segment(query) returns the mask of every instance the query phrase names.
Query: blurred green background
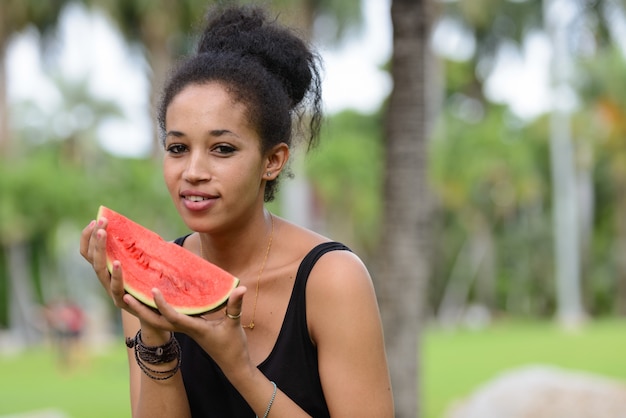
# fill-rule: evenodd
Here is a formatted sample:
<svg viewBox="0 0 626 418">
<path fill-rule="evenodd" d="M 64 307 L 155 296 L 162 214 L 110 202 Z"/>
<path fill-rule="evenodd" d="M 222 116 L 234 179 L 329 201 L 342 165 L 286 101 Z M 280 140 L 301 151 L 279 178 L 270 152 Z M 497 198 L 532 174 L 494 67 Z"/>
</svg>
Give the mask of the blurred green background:
<svg viewBox="0 0 626 418">
<path fill-rule="evenodd" d="M 565 331 L 556 325 L 544 321 L 508 320 L 486 328 L 446 330 L 429 327 L 424 331 L 423 364 L 423 416 L 427 418 L 443 417 L 448 408 L 480 386 L 506 371 L 528 365 L 551 365 L 578 372 L 589 372 L 626 382 L 626 364 L 623 360 L 623 349 L 626 345 L 626 335 L 623 331 L 626 321 L 612 319 L 596 321 L 575 333 Z M 61 362 L 57 352 L 48 344 L 0 356 L 0 363 L 3 373 L 0 383 L 0 416 L 27 412 L 48 413 L 47 418 L 78 417 L 102 418 L 117 417 L 130 417 L 129 406 L 126 349 L 120 340 L 95 352 L 87 347 L 74 351 L 71 363 L 67 364 Z"/>
<path fill-rule="evenodd" d="M 592 372 L 626 381 L 624 322 L 626 315 L 626 120 L 625 1 L 456 0 L 434 2 L 432 48 L 436 58 L 429 87 L 436 112 L 433 116 L 427 168 L 436 203 L 432 218 L 432 270 L 424 307 L 428 320 L 424 332 L 422 362 L 424 417 L 440 417 L 453 400 L 465 395 L 502 370 L 524 364 L 545 363 Z M 0 416 L 38 409 L 71 417 L 128 416 L 126 364 L 117 315 L 78 251 L 79 232 L 95 215 L 99 205 L 106 205 L 171 239 L 185 233 L 161 180 L 160 155 L 151 122 L 150 108 L 170 64 L 192 46 L 191 30 L 199 23 L 207 2 L 196 0 L 174 2 L 95 0 L 72 1 L 4 0 L 0 3 L 0 322 Z M 296 198 L 288 180 L 270 209 L 283 216 L 307 215 L 297 220 L 354 248 L 370 266 L 376 265 L 381 223 L 385 147 L 384 114 L 389 81 L 388 51 L 372 70 L 380 77 L 364 83 L 362 89 L 380 91 L 380 100 L 368 109 L 352 104 L 330 107 L 320 146 L 304 163 L 294 165 L 299 193 Z M 390 47 L 389 16 L 375 12 L 388 9 L 389 1 L 277 1 L 269 2 L 333 59 L 350 55 L 351 47 L 371 35 Z M 96 56 L 110 56 L 94 38 L 64 35 L 69 28 L 103 24 L 117 37 L 111 46 L 134 71 L 131 76 L 118 67 L 121 78 L 106 86 L 95 69 L 78 73 L 67 65 L 73 44 L 86 44 L 91 50 L 73 50 L 74 58 L 84 63 Z M 66 348 L 69 357 L 60 359 L 46 308 L 71 300 L 87 315 L 80 347 Z M 35 45 L 36 60 L 18 59 L 22 44 Z M 342 70 L 356 76 L 360 69 L 349 66 Z M 31 79 L 34 66 L 44 81 Z"/>
</svg>

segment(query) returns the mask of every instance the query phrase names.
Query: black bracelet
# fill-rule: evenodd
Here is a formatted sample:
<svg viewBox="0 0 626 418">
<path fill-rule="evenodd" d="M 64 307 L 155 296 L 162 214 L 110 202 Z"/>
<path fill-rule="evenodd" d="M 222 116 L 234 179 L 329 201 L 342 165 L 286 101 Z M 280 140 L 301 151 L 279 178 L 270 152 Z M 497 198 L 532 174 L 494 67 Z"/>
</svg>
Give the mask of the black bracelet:
<svg viewBox="0 0 626 418">
<path fill-rule="evenodd" d="M 138 365 L 145 375 L 154 380 L 165 380 L 169 379 L 175 375 L 179 369 L 181 364 L 181 359 L 179 355 L 176 365 L 172 369 L 161 371 L 152 369 L 145 365 L 137 355 L 137 352 L 135 352 L 135 358 Z"/>
<path fill-rule="evenodd" d="M 141 337 L 141 330 L 139 330 L 133 339 L 127 338 L 126 343 L 127 347 L 132 348 L 134 347 L 138 356 L 143 362 L 154 365 L 170 362 L 178 358 L 180 350 L 179 344 L 172 333 L 169 341 L 162 345 L 158 346 L 145 346 Z"/>
<path fill-rule="evenodd" d="M 126 337 L 126 346 L 129 348 L 134 348 L 134 353 L 136 361 L 141 370 L 149 377 L 154 380 L 165 380 L 174 376 L 180 367 L 182 359 L 180 345 L 172 333 L 169 341 L 160 346 L 145 346 L 141 337 L 141 330 L 139 330 L 134 338 Z M 145 364 L 156 365 L 170 362 L 176 360 L 176 365 L 171 369 L 163 371 L 152 369 Z"/>
</svg>

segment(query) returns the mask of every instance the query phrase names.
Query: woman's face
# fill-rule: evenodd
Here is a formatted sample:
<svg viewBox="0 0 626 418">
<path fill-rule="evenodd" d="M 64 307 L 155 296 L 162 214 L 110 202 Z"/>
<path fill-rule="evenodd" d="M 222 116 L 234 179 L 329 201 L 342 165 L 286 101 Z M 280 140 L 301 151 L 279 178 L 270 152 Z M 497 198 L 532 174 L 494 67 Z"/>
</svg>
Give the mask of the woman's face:
<svg viewBox="0 0 626 418">
<path fill-rule="evenodd" d="M 166 135 L 163 168 L 166 185 L 181 217 L 191 230 L 207 232 L 230 223 L 236 225 L 263 205 L 264 177 L 268 160 L 262 157 L 259 137 L 246 118 L 244 105 L 234 102 L 224 87 L 217 83 L 189 85 L 176 95 L 168 107 L 165 120 Z"/>
</svg>

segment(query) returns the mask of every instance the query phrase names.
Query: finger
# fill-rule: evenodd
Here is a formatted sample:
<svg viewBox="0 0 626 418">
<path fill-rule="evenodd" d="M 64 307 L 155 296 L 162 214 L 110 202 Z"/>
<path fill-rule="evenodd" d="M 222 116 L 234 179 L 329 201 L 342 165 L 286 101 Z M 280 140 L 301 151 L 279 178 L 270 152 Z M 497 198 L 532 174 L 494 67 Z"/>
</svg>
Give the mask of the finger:
<svg viewBox="0 0 626 418">
<path fill-rule="evenodd" d="M 108 279 L 109 275 L 109 272 L 107 268 L 106 251 L 106 244 L 107 234 L 105 229 L 100 228 L 96 228 L 94 232 L 95 237 L 93 249 L 91 254 L 93 267 L 100 280 Z"/>
<path fill-rule="evenodd" d="M 126 292 L 122 299 L 125 305 L 124 309 L 139 319 L 143 323 L 147 324 L 152 327 L 167 330 L 172 330 L 172 326 L 168 322 L 162 315 L 153 308 L 145 304 Z"/>
<path fill-rule="evenodd" d="M 176 320 L 179 313 L 167 302 L 162 294 L 159 289 L 155 288 L 152 291 L 155 302 L 159 311 L 166 319 L 171 320 L 169 319 Z"/>
<path fill-rule="evenodd" d="M 85 259 L 91 263 L 89 256 L 89 250 L 90 240 L 97 221 L 93 220 L 81 231 L 80 246 L 80 253 Z"/>
<path fill-rule="evenodd" d="M 226 317 L 234 321 L 239 324 L 241 320 L 243 297 L 246 291 L 247 290 L 245 286 L 239 286 L 233 290 L 231 294 L 227 303 L 226 312 Z"/>
<path fill-rule="evenodd" d="M 122 267 L 120 262 L 116 260 L 112 264 L 112 271 L 110 275 L 110 293 L 117 307 L 125 308 L 126 304 L 123 299 L 125 293 Z"/>
<path fill-rule="evenodd" d="M 90 240 L 90 252 L 92 255 L 95 250 L 96 243 L 96 239 L 98 232 L 98 231 L 103 230 L 107 230 L 106 229 L 108 225 L 108 221 L 106 218 L 102 217 L 95 221 L 95 224 L 92 230 L 92 236 Z"/>
<path fill-rule="evenodd" d="M 154 288 L 152 291 L 156 306 L 160 315 L 161 319 L 164 319 L 170 324 L 177 328 L 180 327 L 187 327 L 192 325 L 191 317 L 180 313 L 173 308 L 165 299 L 163 295 L 158 288 Z M 159 327 L 163 327 L 164 325 L 161 321 L 158 325 Z"/>
</svg>

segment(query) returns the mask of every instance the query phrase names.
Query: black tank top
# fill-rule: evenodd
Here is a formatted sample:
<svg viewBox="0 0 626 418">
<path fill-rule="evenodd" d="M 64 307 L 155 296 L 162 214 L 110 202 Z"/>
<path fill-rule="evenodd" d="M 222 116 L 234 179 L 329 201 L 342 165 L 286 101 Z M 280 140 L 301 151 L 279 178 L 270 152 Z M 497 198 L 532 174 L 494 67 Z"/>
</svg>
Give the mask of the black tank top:
<svg viewBox="0 0 626 418">
<path fill-rule="evenodd" d="M 306 313 L 306 283 L 311 270 L 319 258 L 329 251 L 340 250 L 350 251 L 348 247 L 336 242 L 326 242 L 315 247 L 306 255 L 299 267 L 290 299 L 279 335 L 270 354 L 258 367 L 261 372 L 306 412 L 315 418 L 330 417 L 322 389 L 319 373 L 316 347 L 312 344 L 308 331 Z M 210 356 L 190 338 L 184 334 L 179 333 L 175 334 L 182 348 L 181 371 L 191 411 L 193 418 L 240 418 L 255 417 L 254 413 L 242 397 L 230 383 Z M 181 246 L 186 237 L 174 241 Z"/>
</svg>

